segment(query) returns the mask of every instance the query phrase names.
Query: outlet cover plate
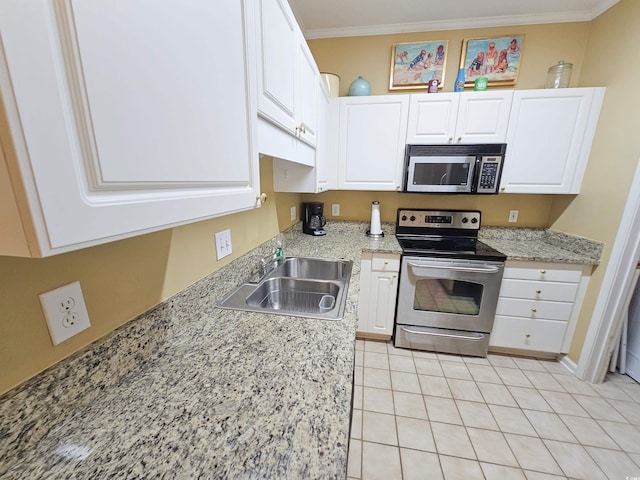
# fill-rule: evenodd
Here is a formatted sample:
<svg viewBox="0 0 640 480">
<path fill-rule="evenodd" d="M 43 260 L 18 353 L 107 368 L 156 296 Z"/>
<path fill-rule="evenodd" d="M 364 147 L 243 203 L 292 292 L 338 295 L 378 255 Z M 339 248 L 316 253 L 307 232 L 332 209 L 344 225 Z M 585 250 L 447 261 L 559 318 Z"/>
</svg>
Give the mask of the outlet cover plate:
<svg viewBox="0 0 640 480">
<path fill-rule="evenodd" d="M 340 204 L 332 204 L 332 216 L 340 216 Z"/>
<path fill-rule="evenodd" d="M 290 221 L 296 221 L 297 219 L 297 208 L 296 206 L 292 206 L 290 210 Z"/>
<path fill-rule="evenodd" d="M 39 296 L 42 307 L 47 323 L 53 345 L 57 345 L 91 326 L 81 288 L 80 283 L 77 281 L 42 294 Z"/>
</svg>

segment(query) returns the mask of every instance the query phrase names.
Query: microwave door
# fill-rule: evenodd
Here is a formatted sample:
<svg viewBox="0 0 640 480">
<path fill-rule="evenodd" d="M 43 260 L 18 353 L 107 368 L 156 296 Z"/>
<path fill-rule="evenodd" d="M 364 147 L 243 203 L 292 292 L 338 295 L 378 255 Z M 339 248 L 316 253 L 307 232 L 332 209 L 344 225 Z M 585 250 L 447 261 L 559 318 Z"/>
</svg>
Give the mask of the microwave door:
<svg viewBox="0 0 640 480">
<path fill-rule="evenodd" d="M 409 157 L 407 191 L 412 192 L 457 193 L 471 193 L 475 164 L 475 157 L 469 156 L 430 156 L 428 157 Z"/>
</svg>

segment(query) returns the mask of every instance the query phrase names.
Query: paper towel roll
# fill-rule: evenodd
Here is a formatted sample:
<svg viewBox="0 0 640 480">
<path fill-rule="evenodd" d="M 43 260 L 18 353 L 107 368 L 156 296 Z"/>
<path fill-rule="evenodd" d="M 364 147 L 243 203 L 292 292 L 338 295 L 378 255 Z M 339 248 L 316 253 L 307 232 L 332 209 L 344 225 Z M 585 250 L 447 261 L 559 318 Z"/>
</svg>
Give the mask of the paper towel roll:
<svg viewBox="0 0 640 480">
<path fill-rule="evenodd" d="M 371 223 L 369 233 L 371 235 L 378 235 L 382 234 L 381 224 L 380 217 L 380 205 L 378 201 L 374 201 L 372 204 L 371 219 Z"/>
</svg>

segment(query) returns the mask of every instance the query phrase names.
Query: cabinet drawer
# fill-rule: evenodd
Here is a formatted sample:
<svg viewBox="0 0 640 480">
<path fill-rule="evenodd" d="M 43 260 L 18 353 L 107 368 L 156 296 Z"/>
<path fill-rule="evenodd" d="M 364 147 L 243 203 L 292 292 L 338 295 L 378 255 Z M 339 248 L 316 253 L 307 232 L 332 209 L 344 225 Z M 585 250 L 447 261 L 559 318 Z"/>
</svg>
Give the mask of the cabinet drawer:
<svg viewBox="0 0 640 480">
<path fill-rule="evenodd" d="M 500 297 L 506 297 L 547 301 L 553 301 L 572 302 L 575 300 L 578 289 L 578 284 L 574 283 L 565 283 L 538 281 L 532 281 L 513 279 L 503 279 L 500 292 Z"/>
<path fill-rule="evenodd" d="M 490 338 L 489 345 L 492 346 L 547 352 L 560 353 L 562 349 L 562 344 L 567 326 L 566 322 L 561 322 L 550 320 L 535 320 L 503 316 L 496 316 L 492 332 Z"/>
<path fill-rule="evenodd" d="M 372 259 L 372 264 L 371 268 L 373 271 L 394 272 L 398 272 L 400 267 L 400 259 L 398 255 L 388 254 L 389 255 L 381 254 L 375 254 Z"/>
<path fill-rule="evenodd" d="M 579 283 L 582 275 L 582 268 L 577 268 L 574 266 L 568 266 L 565 268 L 556 264 L 532 263 L 527 267 L 515 267 L 508 264 L 505 266 L 503 278 L 508 279 L 516 279 L 540 281 L 548 281 L 572 283 Z"/>
<path fill-rule="evenodd" d="M 537 319 L 544 319 L 564 321 L 568 321 L 573 307 L 573 303 L 561 302 L 554 302 L 509 298 L 501 297 L 498 302 L 496 315 L 502 315 L 522 317 Z"/>
</svg>

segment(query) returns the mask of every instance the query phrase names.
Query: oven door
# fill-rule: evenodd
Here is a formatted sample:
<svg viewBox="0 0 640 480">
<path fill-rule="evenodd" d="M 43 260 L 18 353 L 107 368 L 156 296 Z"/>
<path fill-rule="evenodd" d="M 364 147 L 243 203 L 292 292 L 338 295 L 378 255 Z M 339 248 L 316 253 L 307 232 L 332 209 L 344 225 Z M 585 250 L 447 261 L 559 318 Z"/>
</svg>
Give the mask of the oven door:
<svg viewBox="0 0 640 480">
<path fill-rule="evenodd" d="M 405 192 L 411 192 L 456 193 L 471 193 L 472 189 L 476 162 L 476 156 L 409 156 L 407 167 L 408 171 Z"/>
<path fill-rule="evenodd" d="M 503 262 L 431 258 L 427 257 L 403 256 L 399 285 L 396 324 L 490 333 L 493 325 L 504 266 Z"/>
</svg>

